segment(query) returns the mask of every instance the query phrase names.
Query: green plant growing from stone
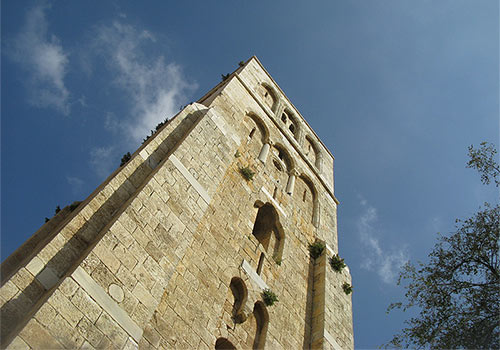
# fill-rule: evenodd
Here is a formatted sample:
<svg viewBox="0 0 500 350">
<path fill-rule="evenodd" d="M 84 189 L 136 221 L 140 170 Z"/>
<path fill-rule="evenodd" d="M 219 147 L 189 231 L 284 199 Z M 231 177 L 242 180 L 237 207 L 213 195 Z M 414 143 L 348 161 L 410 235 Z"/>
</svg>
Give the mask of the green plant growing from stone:
<svg viewBox="0 0 500 350">
<path fill-rule="evenodd" d="M 344 282 L 342 286 L 342 288 L 345 294 L 348 295 L 352 293 L 353 291 L 353 286 L 346 282 Z"/>
<path fill-rule="evenodd" d="M 239 158 L 241 155 L 239 151 L 237 150 L 234 156 L 236 157 L 234 158 Z"/>
<path fill-rule="evenodd" d="M 262 293 L 262 297 L 264 302 L 266 306 L 271 306 L 275 303 L 279 301 L 277 295 L 269 289 L 265 289 Z"/>
<path fill-rule="evenodd" d="M 249 167 L 243 167 L 245 168 L 240 168 L 239 170 L 241 174 L 247 181 L 251 181 L 252 180 L 254 175 L 255 175 L 255 171 L 254 173 Z"/>
<path fill-rule="evenodd" d="M 131 156 L 130 152 L 125 153 L 121 159 L 120 167 L 124 166 L 131 158 Z"/>
<path fill-rule="evenodd" d="M 51 220 L 49 218 L 45 217 L 45 223 L 49 222 Z"/>
<path fill-rule="evenodd" d="M 230 73 L 226 73 L 228 74 L 221 74 L 222 81 L 224 81 L 228 79 L 230 75 Z"/>
<path fill-rule="evenodd" d="M 75 210 L 79 205 L 82 202 L 78 201 L 76 201 L 72 203 L 69 207 L 69 208 L 71 212 Z"/>
<path fill-rule="evenodd" d="M 334 271 L 339 272 L 341 272 L 344 267 L 346 266 L 343 258 L 340 258 L 338 254 L 335 254 L 334 256 L 329 259 L 330 265 Z"/>
<path fill-rule="evenodd" d="M 240 67 L 244 66 L 245 64 L 245 62 L 243 61 L 241 61 L 238 63 Z"/>
<path fill-rule="evenodd" d="M 150 135 L 146 136 L 145 140 L 144 138 L 142 143 L 143 144 L 159 130 L 162 126 L 166 124 L 169 120 L 167 117 L 164 121 L 162 121 L 156 125 L 155 130 L 151 130 L 151 131 Z M 183 106 L 181 106 L 180 109 L 181 110 L 185 107 Z"/>
<path fill-rule="evenodd" d="M 321 256 L 325 248 L 325 244 L 324 243 L 320 241 L 317 241 L 312 244 L 309 244 L 309 250 L 310 254 L 313 259 L 316 259 Z"/>
<path fill-rule="evenodd" d="M 60 206 L 58 205 L 57 205 L 55 210 L 55 214 L 58 214 L 61 210 Z"/>
</svg>

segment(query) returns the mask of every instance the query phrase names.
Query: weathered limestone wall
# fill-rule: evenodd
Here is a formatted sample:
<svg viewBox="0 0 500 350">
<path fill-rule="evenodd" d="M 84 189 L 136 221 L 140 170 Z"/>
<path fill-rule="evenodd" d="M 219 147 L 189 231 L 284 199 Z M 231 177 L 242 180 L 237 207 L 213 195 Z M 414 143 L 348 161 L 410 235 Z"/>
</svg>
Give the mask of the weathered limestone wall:
<svg viewBox="0 0 500 350">
<path fill-rule="evenodd" d="M 227 341 L 239 348 L 308 348 L 321 338 L 323 348 L 353 348 L 351 298 L 342 293 L 342 281 L 351 281 L 347 269 L 341 274 L 334 273 L 325 262 L 337 249 L 336 209 L 338 203 L 333 195 L 333 158 L 256 59 L 252 58 L 198 103 L 189 105 L 134 153 L 131 160 L 116 172 L 58 226 L 57 232 L 47 245 L 33 251 L 29 258 L 10 268 L 13 276 L 0 289 L 2 320 L 2 347 L 17 348 L 214 348 Z M 315 261 L 309 257 L 308 245 L 318 239 L 324 241 L 330 249 Z M 264 306 L 261 293 L 267 287 L 277 294 L 280 301 L 272 306 Z M 311 139 L 316 148 L 314 159 L 301 148 Z M 256 173 L 251 180 L 245 180 L 239 169 L 247 168 Z M 285 107 L 289 115 L 285 123 L 279 114 Z"/>
<path fill-rule="evenodd" d="M 132 241 L 127 231 L 121 229 L 122 220 L 126 226 L 130 222 L 129 215 L 133 201 L 140 202 L 145 200 L 150 211 L 158 202 L 158 195 L 163 189 L 146 198 L 145 193 L 152 193 L 151 187 L 156 185 L 155 181 L 148 183 L 148 179 L 160 160 L 173 151 L 183 136 L 190 130 L 203 113 L 193 107 L 189 107 L 173 120 L 152 140 L 138 150 L 128 164 L 116 172 L 68 217 L 59 227 L 59 231 L 52 240 L 39 251 L 33 251 L 32 256 L 26 265 L 18 267 L 12 278 L 5 283 L 0 290 L 2 323 L 2 346 L 7 345 L 26 323 L 31 319 L 25 329 L 29 331 L 30 326 L 37 327 L 37 316 L 42 317 L 43 310 L 38 308 L 46 301 L 49 306 L 57 293 L 53 294 L 66 277 L 75 271 L 82 260 L 84 265 L 97 261 L 94 257 L 100 252 L 103 261 L 101 265 L 111 265 L 111 273 L 120 273 L 114 269 L 121 264 L 127 264 L 131 258 L 127 252 L 123 252 L 120 245 L 116 246 L 116 253 L 120 258 L 115 257 L 115 248 L 108 250 L 106 245 L 111 239 L 107 231 L 115 229 L 129 244 L 133 256 L 141 252 L 140 246 Z M 152 225 L 144 208 L 137 220 L 144 224 Z M 64 337 L 63 324 L 54 331 L 60 336 Z M 99 269 L 97 273 L 107 274 L 107 269 Z M 38 332 L 34 332 L 35 345 L 38 340 Z M 162 212 L 157 212 L 157 216 L 163 216 Z M 134 225 L 125 227 L 132 229 Z M 175 223 L 173 216 L 170 221 Z M 36 311 L 35 318 L 31 318 Z"/>
</svg>

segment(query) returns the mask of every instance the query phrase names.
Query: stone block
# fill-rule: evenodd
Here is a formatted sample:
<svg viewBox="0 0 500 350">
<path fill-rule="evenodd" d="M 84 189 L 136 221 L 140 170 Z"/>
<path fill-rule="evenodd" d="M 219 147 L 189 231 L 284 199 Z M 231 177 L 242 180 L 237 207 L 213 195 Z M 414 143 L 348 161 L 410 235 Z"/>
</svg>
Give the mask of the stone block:
<svg viewBox="0 0 500 350">
<path fill-rule="evenodd" d="M 78 348 L 84 343 L 84 339 L 79 333 L 74 331 L 74 327 L 69 324 L 59 313 L 48 327 L 50 334 L 60 342 L 65 348 L 74 349 Z"/>
<path fill-rule="evenodd" d="M 158 347 L 160 343 L 161 337 L 159 333 L 156 330 L 149 326 L 146 326 L 146 327 L 143 334 L 144 334 L 144 338 L 155 348 L 159 348 Z"/>
<path fill-rule="evenodd" d="M 24 268 L 22 268 L 18 270 L 18 271 L 10 280 L 15 286 L 21 290 L 23 290 L 32 283 L 34 279 L 34 275 L 28 272 L 28 270 Z"/>
<path fill-rule="evenodd" d="M 8 280 L 0 289 L 0 298 L 3 300 L 7 301 L 11 299 L 19 292 L 19 288 L 10 280 Z"/>
<path fill-rule="evenodd" d="M 40 325 L 36 320 L 32 319 L 28 323 L 19 334 L 23 341 L 31 347 L 35 349 L 63 349 L 63 344 L 62 344 L 46 330 L 46 328 Z"/>
<path fill-rule="evenodd" d="M 151 289 L 154 285 L 156 281 L 151 275 L 142 263 L 138 263 L 134 268 L 132 272 L 135 278 L 139 281 L 144 285 L 146 289 Z"/>
<path fill-rule="evenodd" d="M 104 336 L 104 334 L 98 329 L 96 325 L 94 325 L 92 321 L 85 317 L 83 317 L 80 321 L 76 327 L 78 331 L 92 347 L 98 347 Z"/>
<path fill-rule="evenodd" d="M 34 276 L 35 276 L 43 269 L 45 265 L 44 263 L 39 257 L 35 256 L 26 266 L 26 269 Z"/>
<path fill-rule="evenodd" d="M 135 286 L 137 283 L 137 277 L 128 269 L 123 265 L 121 265 L 116 275 L 116 276 L 123 284 L 128 290 L 132 291 Z"/>
<path fill-rule="evenodd" d="M 144 329 L 149 322 L 154 311 L 149 309 L 143 304 L 139 302 L 131 315 L 131 319 L 142 329 Z"/>
<path fill-rule="evenodd" d="M 68 322 L 71 327 L 75 327 L 80 320 L 83 316 L 82 312 L 78 308 L 73 305 L 67 297 L 63 295 L 59 289 L 55 290 L 51 297 L 49 298 L 48 302 L 54 309 L 58 311 L 63 318 Z"/>
<path fill-rule="evenodd" d="M 128 334 L 117 324 L 115 320 L 110 317 L 106 312 L 103 312 L 95 324 L 98 329 L 108 338 L 113 346 L 117 348 L 122 348 L 125 344 L 128 339 Z M 101 345 L 98 346 L 101 347 Z"/>
<path fill-rule="evenodd" d="M 125 266 L 128 270 L 132 270 L 135 266 L 137 264 L 137 260 L 124 245 L 120 243 L 121 244 L 117 244 L 113 251 L 114 256 L 116 257 L 121 264 Z"/>
<path fill-rule="evenodd" d="M 140 282 L 138 282 L 135 287 L 132 293 L 145 307 L 151 310 L 152 310 L 157 306 L 158 302 Z"/>
<path fill-rule="evenodd" d="M 93 251 L 102 262 L 113 274 L 117 272 L 119 267 L 120 267 L 120 260 L 117 259 L 114 255 L 112 250 L 108 247 L 103 244 L 98 244 L 94 249 Z"/>
<path fill-rule="evenodd" d="M 6 349 L 11 350 L 27 350 L 31 349 L 26 342 L 23 341 L 21 337 L 17 336 L 8 346 Z"/>
<path fill-rule="evenodd" d="M 81 312 L 85 314 L 86 317 L 94 323 L 98 318 L 102 312 L 102 308 L 81 288 L 79 288 L 72 297 L 71 301 L 75 307 L 77 307 Z"/>
<path fill-rule="evenodd" d="M 116 221 L 110 229 L 110 233 L 111 231 L 116 238 L 127 248 L 129 248 L 134 241 L 134 239 L 132 235 L 126 230 L 120 222 L 121 221 Z"/>
<path fill-rule="evenodd" d="M 72 297 L 78 288 L 78 285 L 72 278 L 68 277 L 63 279 L 63 281 L 59 287 L 59 290 L 67 297 Z"/>
<path fill-rule="evenodd" d="M 50 303 L 45 303 L 37 312 L 34 317 L 40 324 L 46 327 L 48 327 L 54 320 L 57 314 L 57 310 L 53 307 L 52 307 Z"/>
</svg>

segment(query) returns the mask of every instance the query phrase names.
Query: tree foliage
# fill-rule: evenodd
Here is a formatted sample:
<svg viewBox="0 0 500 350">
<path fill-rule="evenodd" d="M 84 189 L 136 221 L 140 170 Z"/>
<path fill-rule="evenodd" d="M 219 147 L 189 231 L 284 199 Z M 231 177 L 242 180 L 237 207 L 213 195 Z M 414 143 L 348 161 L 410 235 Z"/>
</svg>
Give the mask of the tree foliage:
<svg viewBox="0 0 500 350">
<path fill-rule="evenodd" d="M 472 145 L 468 147 L 469 155 L 470 159 L 467 165 L 468 168 L 473 168 L 477 169 L 480 173 L 481 177 L 481 181 L 485 184 L 490 184 L 491 181 L 493 181 L 497 188 L 500 184 L 500 165 L 496 162 L 495 157 L 498 152 L 493 145 L 485 142 L 482 142 L 479 149 L 475 149 Z"/>
<path fill-rule="evenodd" d="M 412 307 L 420 309 L 419 315 L 404 322 L 407 326 L 400 334 L 396 335 L 386 347 L 424 348 L 439 349 L 479 349 L 500 349 L 500 321 L 499 317 L 500 285 L 500 274 L 498 257 L 500 232 L 500 205 L 491 205 L 486 202 L 484 207 L 471 218 L 456 221 L 456 231 L 449 236 L 440 236 L 433 250 L 429 255 L 429 263 L 406 264 L 400 274 L 398 284 L 406 281 L 406 303 L 394 303 L 389 306 L 389 310 L 396 308 L 406 310 Z M 482 182 L 486 184 L 493 182 L 498 188 L 500 173 L 499 167 L 494 158 L 497 151 L 491 144 L 482 143 L 480 149 L 469 148 L 470 161 L 467 166 L 476 169 L 480 172 Z"/>
</svg>

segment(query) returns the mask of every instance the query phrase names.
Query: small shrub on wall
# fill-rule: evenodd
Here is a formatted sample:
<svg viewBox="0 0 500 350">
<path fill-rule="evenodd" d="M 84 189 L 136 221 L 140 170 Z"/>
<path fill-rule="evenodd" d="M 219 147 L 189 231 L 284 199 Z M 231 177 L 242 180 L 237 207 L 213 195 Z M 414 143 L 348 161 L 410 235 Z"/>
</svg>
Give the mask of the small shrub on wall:
<svg viewBox="0 0 500 350">
<path fill-rule="evenodd" d="M 342 286 L 343 290 L 347 296 L 353 292 L 353 286 L 346 282 L 344 282 Z"/>
<path fill-rule="evenodd" d="M 339 272 L 341 272 L 344 267 L 346 266 L 343 259 L 338 256 L 338 254 L 335 254 L 334 256 L 330 258 L 330 265 L 334 271 Z"/>
<path fill-rule="evenodd" d="M 124 166 L 131 158 L 131 156 L 130 152 L 126 152 L 128 153 L 124 154 L 122 158 L 120 163 L 120 167 Z"/>
<path fill-rule="evenodd" d="M 277 295 L 269 289 L 265 289 L 262 293 L 262 297 L 264 302 L 266 306 L 271 306 L 275 303 L 279 301 Z"/>
<path fill-rule="evenodd" d="M 245 168 L 240 168 L 239 170 L 241 174 L 247 181 L 251 181 L 252 180 L 254 175 L 255 175 L 255 171 L 254 173 L 249 167 L 243 167 Z"/>
<path fill-rule="evenodd" d="M 320 241 L 316 241 L 315 243 L 309 245 L 309 250 L 310 254 L 313 259 L 317 259 L 323 252 L 325 248 L 325 244 L 324 243 Z"/>
</svg>

